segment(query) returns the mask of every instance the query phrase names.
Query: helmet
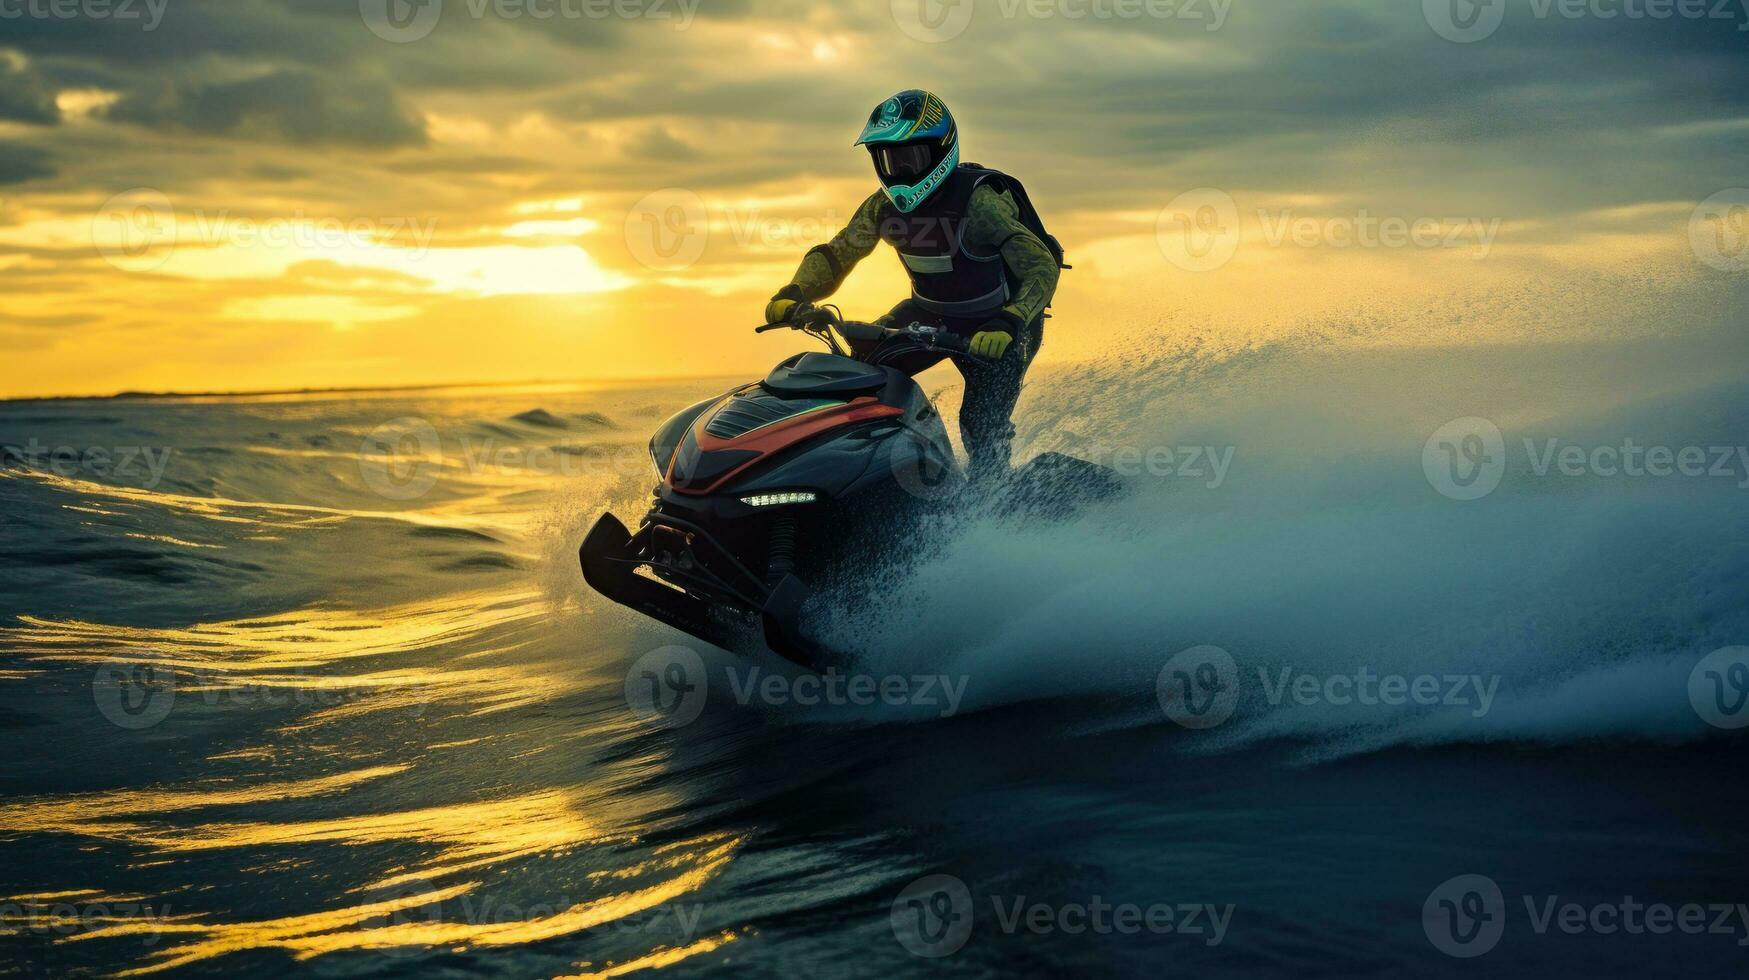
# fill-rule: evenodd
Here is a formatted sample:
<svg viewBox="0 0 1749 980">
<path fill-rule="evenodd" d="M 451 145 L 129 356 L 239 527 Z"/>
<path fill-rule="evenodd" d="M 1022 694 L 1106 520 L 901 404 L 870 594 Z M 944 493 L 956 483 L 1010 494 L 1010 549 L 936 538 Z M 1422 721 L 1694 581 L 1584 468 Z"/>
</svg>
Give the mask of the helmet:
<svg viewBox="0 0 1749 980">
<path fill-rule="evenodd" d="M 913 89 L 892 96 L 874 109 L 855 144 L 867 146 L 884 189 L 899 212 L 911 212 L 941 186 L 960 163 L 956 123 L 942 100 L 931 92 Z"/>
</svg>

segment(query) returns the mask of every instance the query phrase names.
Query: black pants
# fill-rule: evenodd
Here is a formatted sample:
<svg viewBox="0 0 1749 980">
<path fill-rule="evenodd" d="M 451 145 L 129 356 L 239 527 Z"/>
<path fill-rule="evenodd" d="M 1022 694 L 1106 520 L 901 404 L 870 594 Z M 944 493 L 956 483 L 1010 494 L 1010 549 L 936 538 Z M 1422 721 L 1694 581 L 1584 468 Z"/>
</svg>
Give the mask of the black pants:
<svg viewBox="0 0 1749 980">
<path fill-rule="evenodd" d="M 1011 419 L 1022 390 L 1025 373 L 1043 341 L 1043 316 L 1025 325 L 1001 358 L 993 362 L 972 358 L 956 358 L 954 362 L 964 379 L 965 389 L 960 416 L 961 438 L 970 459 L 970 476 L 974 481 L 1005 474 L 1010 469 L 1012 442 L 1016 431 Z M 988 316 L 969 319 L 946 317 L 928 312 L 910 301 L 901 302 L 889 315 L 896 327 L 919 322 L 969 338 L 989 322 Z M 947 354 L 923 351 L 884 362 L 913 377 L 941 361 Z M 881 342 L 852 342 L 853 351 L 862 358 L 876 350 Z"/>
</svg>

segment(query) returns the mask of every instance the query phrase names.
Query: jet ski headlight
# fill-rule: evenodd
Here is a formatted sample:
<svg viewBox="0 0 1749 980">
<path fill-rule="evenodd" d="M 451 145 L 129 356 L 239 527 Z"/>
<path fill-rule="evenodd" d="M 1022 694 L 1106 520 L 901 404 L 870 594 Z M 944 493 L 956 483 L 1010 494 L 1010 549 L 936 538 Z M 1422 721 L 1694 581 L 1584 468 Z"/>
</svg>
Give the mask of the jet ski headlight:
<svg viewBox="0 0 1749 980">
<path fill-rule="evenodd" d="M 758 494 L 741 497 L 742 502 L 754 507 L 765 507 L 815 502 L 818 498 L 817 492 L 809 491 L 783 491 Z"/>
</svg>

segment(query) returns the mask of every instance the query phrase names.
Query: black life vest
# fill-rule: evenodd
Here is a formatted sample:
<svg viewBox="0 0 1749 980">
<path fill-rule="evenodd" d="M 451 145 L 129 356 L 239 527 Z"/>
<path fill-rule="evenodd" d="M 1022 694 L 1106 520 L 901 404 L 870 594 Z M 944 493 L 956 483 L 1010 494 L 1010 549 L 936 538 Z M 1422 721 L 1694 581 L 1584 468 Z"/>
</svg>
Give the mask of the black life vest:
<svg viewBox="0 0 1749 980">
<path fill-rule="evenodd" d="M 1023 224 L 1040 237 L 1062 266 L 1062 251 L 1055 239 L 1046 233 L 1021 184 L 1006 174 L 971 164 L 962 164 L 930 198 L 909 214 L 886 208 L 878 228 L 881 239 L 898 251 L 911 282 L 913 301 L 930 313 L 957 318 L 973 318 L 994 315 L 1010 300 L 1016 285 L 1000 256 L 1000 242 L 987 254 L 972 250 L 966 241 L 967 215 L 973 192 L 988 182 L 997 191 L 1008 192 L 1018 205 Z"/>
</svg>

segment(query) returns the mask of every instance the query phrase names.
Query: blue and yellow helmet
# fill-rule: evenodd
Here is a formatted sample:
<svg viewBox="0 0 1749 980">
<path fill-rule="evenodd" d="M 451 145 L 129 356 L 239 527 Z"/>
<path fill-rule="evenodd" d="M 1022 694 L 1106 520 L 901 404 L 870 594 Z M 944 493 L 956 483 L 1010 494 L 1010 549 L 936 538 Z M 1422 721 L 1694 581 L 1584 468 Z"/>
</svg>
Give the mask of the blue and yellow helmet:
<svg viewBox="0 0 1749 980">
<path fill-rule="evenodd" d="M 879 180 L 895 207 L 902 212 L 911 212 L 943 184 L 959 164 L 957 126 L 945 103 L 931 92 L 913 89 L 898 93 L 875 107 L 855 144 L 868 146 Z"/>
</svg>

